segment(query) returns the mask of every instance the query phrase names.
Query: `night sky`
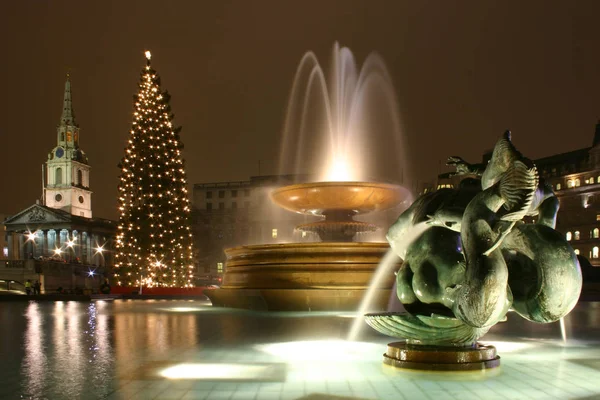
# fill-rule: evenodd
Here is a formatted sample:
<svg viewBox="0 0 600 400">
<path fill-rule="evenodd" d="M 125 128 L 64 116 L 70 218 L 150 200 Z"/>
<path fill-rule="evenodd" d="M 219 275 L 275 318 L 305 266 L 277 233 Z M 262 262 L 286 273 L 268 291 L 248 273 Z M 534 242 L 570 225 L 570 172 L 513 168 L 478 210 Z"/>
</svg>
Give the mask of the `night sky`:
<svg viewBox="0 0 600 400">
<path fill-rule="evenodd" d="M 153 64 L 162 78 L 162 87 L 171 93 L 175 124 L 183 126 L 182 138 L 190 188 L 193 183 L 248 179 L 252 175 L 265 174 L 277 174 L 280 138 L 288 96 L 297 64 L 304 53 L 311 49 L 327 65 L 334 40 L 351 49 L 360 63 L 373 50 L 384 58 L 393 79 L 412 162 L 413 182 L 432 181 L 438 173 L 447 169 L 439 163 L 454 154 L 476 163 L 505 129 L 512 129 L 515 146 L 530 159 L 590 146 L 600 111 L 600 33 L 598 29 L 599 1 L 415 1 L 383 0 L 343 1 L 322 0 L 154 1 L 19 1 L 4 2 L 0 9 L 1 73 L 2 81 L 0 137 L 3 151 L 0 214 L 13 214 L 34 203 L 41 194 L 41 166 L 56 143 L 56 128 L 61 114 L 65 73 L 71 71 L 75 115 L 81 128 L 81 146 L 90 159 L 93 213 L 96 217 L 116 218 L 117 164 L 122 156 L 132 117 L 132 100 L 144 61 L 143 50 L 152 50 Z"/>
</svg>

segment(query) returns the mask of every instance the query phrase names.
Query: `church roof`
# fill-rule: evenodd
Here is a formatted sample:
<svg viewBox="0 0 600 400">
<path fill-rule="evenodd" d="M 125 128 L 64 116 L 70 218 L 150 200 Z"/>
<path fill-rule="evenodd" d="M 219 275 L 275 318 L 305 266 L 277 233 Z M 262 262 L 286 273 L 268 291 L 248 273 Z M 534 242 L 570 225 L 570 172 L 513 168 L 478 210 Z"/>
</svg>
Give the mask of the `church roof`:
<svg viewBox="0 0 600 400">
<path fill-rule="evenodd" d="M 31 230 L 32 231 L 39 229 L 89 229 L 106 231 L 108 234 L 116 232 L 117 222 L 101 218 L 89 218 L 73 215 L 66 211 L 49 207 L 39 204 L 35 204 L 8 218 L 4 222 L 7 231 Z"/>
</svg>

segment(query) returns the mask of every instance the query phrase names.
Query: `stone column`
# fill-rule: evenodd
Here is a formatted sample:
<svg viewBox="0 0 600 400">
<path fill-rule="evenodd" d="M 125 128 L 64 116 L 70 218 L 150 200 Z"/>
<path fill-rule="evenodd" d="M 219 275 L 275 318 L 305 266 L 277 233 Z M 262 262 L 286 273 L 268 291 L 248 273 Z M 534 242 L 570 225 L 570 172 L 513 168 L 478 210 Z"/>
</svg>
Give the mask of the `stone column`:
<svg viewBox="0 0 600 400">
<path fill-rule="evenodd" d="M 43 232 L 42 230 L 42 251 L 41 251 L 43 256 L 47 256 L 51 255 L 48 253 L 50 253 L 48 245 L 48 230 L 44 230 Z"/>
<path fill-rule="evenodd" d="M 59 246 L 58 247 L 62 249 L 64 251 L 63 255 L 62 255 L 64 259 L 68 260 L 69 259 L 68 252 L 71 250 L 67 248 L 66 247 L 65 243 L 66 244 L 68 236 L 68 230 L 64 229 L 63 228 L 60 232 Z"/>
<path fill-rule="evenodd" d="M 56 242 L 56 230 L 52 229 L 48 231 L 48 252 L 50 256 L 54 254 L 53 253 L 56 247 L 57 247 Z"/>
<path fill-rule="evenodd" d="M 43 253 L 43 232 L 40 230 L 38 230 L 34 232 L 34 236 L 35 234 L 34 240 L 31 241 L 33 257 L 38 257 L 42 255 Z"/>
<path fill-rule="evenodd" d="M 89 232 L 86 236 L 86 243 L 87 253 L 88 263 L 90 264 L 94 264 L 93 261 L 93 257 L 94 251 L 93 247 L 93 242 L 92 237 L 94 236 L 90 233 Z"/>
<path fill-rule="evenodd" d="M 81 261 L 81 244 L 82 246 L 81 240 L 81 236 L 79 232 L 80 231 L 74 230 L 72 232 L 72 241 L 74 242 L 73 251 L 73 257 L 74 259 L 79 258 Z"/>
<path fill-rule="evenodd" d="M 8 234 L 8 256 L 7 254 L 8 259 L 14 259 L 14 251 L 13 234 L 14 233 L 10 232 Z"/>
<path fill-rule="evenodd" d="M 92 263 L 96 266 L 100 266 L 102 265 L 103 253 L 97 252 L 95 249 L 93 252 L 94 254 L 93 259 L 94 257 L 94 263 Z M 93 239 L 94 247 L 97 247 L 101 245 L 100 243 L 101 243 L 100 239 L 97 234 L 93 235 Z"/>
<path fill-rule="evenodd" d="M 19 250 L 18 259 L 22 259 L 21 260 L 25 258 L 24 255 L 24 237 L 23 233 L 18 233 L 19 237 Z"/>
<path fill-rule="evenodd" d="M 89 240 L 87 232 L 83 232 L 81 235 L 81 254 L 82 254 L 81 258 L 83 263 L 86 264 L 92 264 L 90 263 L 89 252 Z"/>
</svg>

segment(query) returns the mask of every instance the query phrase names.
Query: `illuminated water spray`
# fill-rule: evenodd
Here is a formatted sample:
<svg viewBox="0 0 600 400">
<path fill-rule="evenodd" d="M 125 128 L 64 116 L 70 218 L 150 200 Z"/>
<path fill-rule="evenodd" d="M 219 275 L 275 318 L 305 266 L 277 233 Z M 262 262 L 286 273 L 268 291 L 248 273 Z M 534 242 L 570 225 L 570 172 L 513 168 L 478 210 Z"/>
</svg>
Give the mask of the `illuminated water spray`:
<svg viewBox="0 0 600 400">
<path fill-rule="evenodd" d="M 381 178 L 377 168 L 384 170 L 387 180 L 400 181 L 409 175 L 405 168 L 407 164 L 396 97 L 391 78 L 383 60 L 377 53 L 371 53 L 359 68 L 352 51 L 335 43 L 333 49 L 328 80 L 315 54 L 310 51 L 304 54 L 295 75 L 288 105 L 281 147 L 279 173 L 292 173 L 313 172 L 318 168 L 318 181 L 361 181 Z M 386 151 L 383 155 L 380 150 L 384 142 Z"/>
<path fill-rule="evenodd" d="M 353 323 L 350 329 L 347 339 L 349 341 L 355 341 L 362 327 L 366 324 L 363 317 L 370 309 L 376 289 L 380 287 L 380 281 L 386 277 L 386 275 L 393 273 L 393 268 L 398 262 L 398 254 L 406 254 L 407 247 L 430 227 L 426 221 L 414 225 L 402 238 L 402 241 L 397 243 L 394 249 L 390 249 L 382 259 L 377 268 L 375 273 L 372 278 L 369 287 L 362 300 Z M 396 293 L 392 292 L 390 296 L 396 296 Z"/>
</svg>

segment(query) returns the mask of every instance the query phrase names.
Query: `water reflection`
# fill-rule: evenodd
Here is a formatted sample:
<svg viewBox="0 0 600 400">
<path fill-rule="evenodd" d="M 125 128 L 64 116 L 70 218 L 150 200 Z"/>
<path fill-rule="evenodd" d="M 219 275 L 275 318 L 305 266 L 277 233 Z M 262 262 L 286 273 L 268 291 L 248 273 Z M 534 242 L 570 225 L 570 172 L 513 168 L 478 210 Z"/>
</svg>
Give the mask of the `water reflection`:
<svg viewBox="0 0 600 400">
<path fill-rule="evenodd" d="M 43 319 L 38 304 L 32 301 L 30 301 L 25 314 L 27 325 L 24 338 L 25 356 L 23 362 L 23 373 L 27 378 L 24 382 L 24 391 L 29 398 L 39 398 L 45 388 L 46 382 L 46 376 L 45 372 L 47 364 L 47 358 L 45 354 L 44 341 Z"/>
<path fill-rule="evenodd" d="M 67 302 L 43 303 L 30 302 L 25 313 L 27 324 L 24 339 L 25 356 L 22 364 L 23 384 L 23 397 L 31 399 L 48 398 L 93 398 L 107 396 L 112 390 L 110 383 L 113 378 L 113 360 L 110 341 L 110 333 L 107 315 L 98 315 L 98 306 L 94 303 Z"/>
<path fill-rule="evenodd" d="M 153 307 L 144 307 L 146 312 L 141 312 L 139 304 L 135 305 L 128 303 L 116 303 L 114 311 L 116 357 L 120 359 L 138 351 L 143 350 L 151 358 L 160 358 L 168 355 L 175 349 L 180 348 L 195 347 L 197 343 L 197 337 L 196 315 L 180 313 L 166 313 Z"/>
</svg>

